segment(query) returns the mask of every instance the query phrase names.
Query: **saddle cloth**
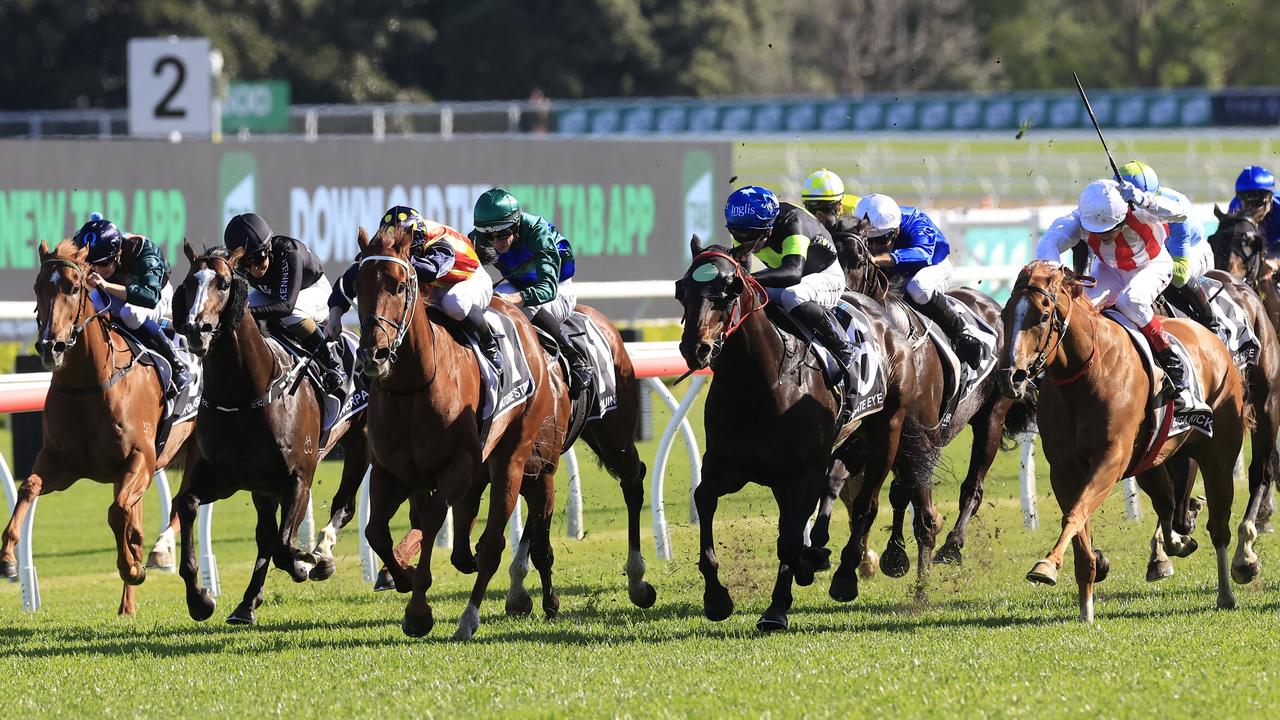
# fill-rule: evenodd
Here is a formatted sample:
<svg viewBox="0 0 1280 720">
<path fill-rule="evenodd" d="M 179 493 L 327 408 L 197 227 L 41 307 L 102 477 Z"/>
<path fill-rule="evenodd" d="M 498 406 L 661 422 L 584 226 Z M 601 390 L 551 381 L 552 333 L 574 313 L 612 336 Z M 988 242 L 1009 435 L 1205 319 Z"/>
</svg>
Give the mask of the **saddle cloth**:
<svg viewBox="0 0 1280 720">
<path fill-rule="evenodd" d="M 1220 325 L 1220 335 L 1232 355 L 1234 363 L 1242 370 L 1248 365 L 1256 363 L 1261 344 L 1249 323 L 1245 311 L 1225 289 L 1218 279 L 1211 277 L 1204 277 L 1202 281 L 1206 283 L 1211 308 Z"/>
<path fill-rule="evenodd" d="M 615 372 L 615 360 L 612 350 L 603 333 L 590 317 L 582 313 L 574 312 L 565 322 L 564 335 L 588 361 L 592 367 L 593 381 L 590 394 L 594 401 L 588 410 L 586 421 L 600 418 L 617 407 L 617 396 Z M 566 376 L 568 371 L 567 362 L 562 356 L 561 361 L 565 366 Z"/>
<path fill-rule="evenodd" d="M 982 344 L 978 366 L 974 368 L 960 361 L 951 344 L 951 340 L 937 324 L 922 315 L 912 306 L 911 310 L 919 315 L 936 350 L 944 370 L 944 391 L 942 404 L 941 423 L 943 427 L 949 426 L 960 403 L 969 397 L 994 369 L 997 363 L 996 350 L 998 336 L 996 330 L 968 306 L 955 297 L 944 294 L 947 305 L 963 320 L 967 332 Z"/>
<path fill-rule="evenodd" d="M 366 408 L 368 401 L 368 382 L 364 375 L 356 371 L 356 351 L 358 347 L 358 339 L 352 332 L 344 331 L 338 343 L 339 352 L 342 362 L 343 384 L 335 393 L 326 393 L 321 382 L 319 361 L 308 363 L 303 372 L 310 382 L 321 404 L 322 424 L 321 448 L 327 447 L 329 430 Z M 287 359 L 281 366 L 288 368 L 297 368 L 297 363 L 306 361 L 309 355 L 293 338 L 286 335 L 269 334 L 268 340 L 284 352 Z M 292 376 L 294 371 L 287 371 L 285 376 Z"/>
<path fill-rule="evenodd" d="M 815 339 L 810 330 L 784 313 L 778 313 L 787 318 L 789 329 L 807 343 L 819 361 L 829 386 L 838 398 L 847 398 L 852 405 L 849 423 L 855 422 L 881 409 L 885 402 L 886 388 L 885 353 L 879 341 L 871 331 L 871 321 L 861 309 L 842 298 L 832 311 L 853 345 L 852 386 L 846 393 L 846 378 L 835 357 Z"/>
<path fill-rule="evenodd" d="M 1113 308 L 1109 308 L 1102 314 L 1124 327 L 1141 358 L 1150 380 L 1148 404 L 1152 433 L 1146 444 L 1147 452 L 1157 444 L 1162 444 L 1165 439 L 1175 437 L 1194 428 L 1211 437 L 1213 433 L 1213 418 L 1211 409 L 1205 400 L 1205 390 L 1201 384 L 1184 346 L 1178 338 L 1169 333 L 1171 346 L 1181 359 L 1186 370 L 1188 389 L 1172 405 L 1174 416 L 1171 421 L 1166 422 L 1165 413 L 1170 410 L 1170 403 L 1163 402 L 1161 395 L 1164 373 L 1154 359 L 1149 344 L 1135 325 Z M 1167 423 L 1168 431 L 1164 438 L 1159 437 L 1159 429 Z"/>
<path fill-rule="evenodd" d="M 163 453 L 171 429 L 174 425 L 192 418 L 197 414 L 203 386 L 202 363 L 188 349 L 185 337 L 180 335 L 175 338 L 171 327 L 165 325 L 164 330 L 174 341 L 178 358 L 187 367 L 191 382 L 181 394 L 171 397 L 173 369 L 164 357 L 148 349 L 121 323 L 112 321 L 112 325 L 122 337 L 139 364 L 152 367 L 155 371 L 165 396 L 165 406 L 156 433 L 156 454 Z"/>
<path fill-rule="evenodd" d="M 499 375 L 481 349 L 478 342 L 467 332 L 466 339 L 477 358 L 482 377 L 482 399 L 479 419 L 482 439 L 487 439 L 488 432 L 496 419 L 526 402 L 533 392 L 534 383 L 523 346 L 516 331 L 514 320 L 491 308 L 486 308 L 484 316 L 497 342 L 504 361 L 504 371 Z"/>
</svg>

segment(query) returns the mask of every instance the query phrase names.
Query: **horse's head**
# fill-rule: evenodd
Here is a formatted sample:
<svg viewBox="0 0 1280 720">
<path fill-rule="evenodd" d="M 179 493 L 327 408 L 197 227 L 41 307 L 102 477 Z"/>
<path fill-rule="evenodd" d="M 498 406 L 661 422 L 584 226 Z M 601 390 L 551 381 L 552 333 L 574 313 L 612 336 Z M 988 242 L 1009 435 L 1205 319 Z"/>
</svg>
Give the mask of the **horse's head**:
<svg viewBox="0 0 1280 720">
<path fill-rule="evenodd" d="M 1069 324 L 1074 301 L 1092 279 L 1087 276 L 1077 276 L 1069 269 L 1049 261 L 1036 261 L 1029 264 L 1021 271 L 1002 313 L 1005 335 L 1009 339 L 997 378 L 998 385 L 1005 396 L 1016 399 L 1024 397 L 1030 381 L 1042 373 L 1053 359 Z"/>
<path fill-rule="evenodd" d="M 38 335 L 35 347 L 47 369 L 56 370 L 62 366 L 65 353 L 74 347 L 87 322 L 95 316 L 85 280 L 89 268 L 86 262 L 87 248 L 77 248 L 71 240 L 64 240 L 51 251 L 42 240 L 39 249 L 40 266 L 34 286 Z"/>
<path fill-rule="evenodd" d="M 175 293 L 173 304 L 174 327 L 188 339 L 190 350 L 198 356 L 205 356 L 214 341 L 222 335 L 234 332 L 243 318 L 248 295 L 248 282 L 235 271 L 244 252 L 242 247 L 229 254 L 223 247 L 216 247 L 198 256 L 189 243 L 184 241 L 183 250 L 190 263 L 189 272 Z"/>
<path fill-rule="evenodd" d="M 375 379 L 385 378 L 390 372 L 398 350 L 408 333 L 418 296 L 417 274 L 410 262 L 410 249 L 413 237 L 412 230 L 398 225 L 380 228 L 371 241 L 362 227 L 358 232 L 360 255 L 356 289 L 361 330 L 358 356 L 366 376 Z"/>
<path fill-rule="evenodd" d="M 683 278 L 676 282 L 676 298 L 684 307 L 682 322 L 684 326 L 680 350 L 690 370 L 698 370 L 709 366 L 718 354 L 725 340 L 752 313 L 763 308 L 768 296 L 743 265 L 745 259 L 722 247 L 713 245 L 704 249 L 695 234 L 691 240 L 692 263 Z"/>
<path fill-rule="evenodd" d="M 889 288 L 888 277 L 874 262 L 874 255 L 878 252 L 887 252 L 889 248 L 872 248 L 867 240 L 871 222 L 867 219 L 841 218 L 836 224 L 832 232 L 832 237 L 842 266 L 845 270 L 846 284 L 848 288 L 879 301 L 883 300 Z"/>
<path fill-rule="evenodd" d="M 1214 211 L 1219 221 L 1218 228 L 1208 239 L 1214 254 L 1215 266 L 1226 270 L 1232 275 L 1256 286 L 1263 273 L 1264 239 L 1259 227 L 1259 222 L 1245 210 L 1223 213 L 1215 203 Z"/>
</svg>

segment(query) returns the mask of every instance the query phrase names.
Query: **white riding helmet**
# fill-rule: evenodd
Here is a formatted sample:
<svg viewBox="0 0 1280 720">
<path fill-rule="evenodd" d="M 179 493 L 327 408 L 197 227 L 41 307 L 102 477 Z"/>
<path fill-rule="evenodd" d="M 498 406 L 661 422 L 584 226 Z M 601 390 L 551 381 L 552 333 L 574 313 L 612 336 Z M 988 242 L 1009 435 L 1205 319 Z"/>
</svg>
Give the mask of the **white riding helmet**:
<svg viewBox="0 0 1280 720">
<path fill-rule="evenodd" d="M 1081 193 L 1078 203 L 1078 212 L 1081 224 L 1086 231 L 1093 233 L 1101 233 L 1112 229 L 1124 220 L 1129 210 L 1129 206 L 1121 195 L 1118 184 L 1113 179 L 1100 179 L 1092 182 Z"/>
<path fill-rule="evenodd" d="M 861 198 L 854 209 L 854 217 L 859 219 L 866 218 L 870 223 L 871 229 L 869 237 L 881 237 L 901 227 L 902 215 L 899 205 L 889 196 L 877 193 L 872 193 Z"/>
</svg>

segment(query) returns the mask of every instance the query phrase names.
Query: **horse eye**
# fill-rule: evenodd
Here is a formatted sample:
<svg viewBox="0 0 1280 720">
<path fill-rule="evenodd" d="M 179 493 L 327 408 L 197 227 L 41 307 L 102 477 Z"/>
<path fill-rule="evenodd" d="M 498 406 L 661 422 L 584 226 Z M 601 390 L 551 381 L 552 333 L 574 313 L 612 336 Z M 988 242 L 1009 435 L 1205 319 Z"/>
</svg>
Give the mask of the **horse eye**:
<svg viewBox="0 0 1280 720">
<path fill-rule="evenodd" d="M 402 281 L 397 286 L 396 294 L 401 294 L 407 292 L 407 283 Z"/>
<path fill-rule="evenodd" d="M 225 290 L 229 288 L 230 282 L 225 278 L 219 275 L 217 281 L 217 286 L 219 290 Z"/>
</svg>

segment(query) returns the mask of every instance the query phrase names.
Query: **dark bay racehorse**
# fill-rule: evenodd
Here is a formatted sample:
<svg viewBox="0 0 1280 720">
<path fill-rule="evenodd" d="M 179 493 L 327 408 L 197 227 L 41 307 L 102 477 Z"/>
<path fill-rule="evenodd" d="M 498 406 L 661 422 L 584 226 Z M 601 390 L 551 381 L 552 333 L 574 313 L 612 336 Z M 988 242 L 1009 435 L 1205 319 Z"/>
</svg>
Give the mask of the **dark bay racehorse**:
<svg viewBox="0 0 1280 720">
<path fill-rule="evenodd" d="M 908 401 L 911 414 L 926 432 L 919 440 L 940 449 L 953 441 L 968 424 L 973 433 L 968 470 L 960 488 L 959 515 L 953 529 L 932 561 L 960 564 L 968 525 L 981 506 L 984 480 L 999 450 L 1002 436 L 1007 431 L 1011 437 L 1030 428 L 1032 407 L 1006 399 L 998 390 L 993 373 L 983 380 L 956 409 L 949 423 L 941 425 L 942 364 L 935 346 L 924 336 L 912 338 L 916 352 L 916 376 L 922 383 L 933 382 L 929 394 L 918 394 Z M 910 310 L 902 298 L 901 284 L 891 280 L 874 264 L 872 252 L 863 238 L 866 226 L 864 221 L 835 234 L 849 288 L 870 297 L 884 305 L 900 327 L 911 328 Z M 881 569 L 890 577 L 902 577 L 910 568 L 903 535 L 905 510 L 913 490 L 904 479 L 896 478 L 890 487 L 890 500 L 894 510 L 892 535 L 881 561 Z M 990 297 L 976 290 L 961 288 L 947 293 L 966 305 L 993 328 L 997 335 L 996 354 L 1000 353 L 1004 341 L 1000 320 L 1000 306 Z M 931 491 L 927 486 L 922 493 L 917 491 L 926 515 L 941 521 L 932 505 Z"/>
<path fill-rule="evenodd" d="M 142 497 L 157 469 L 175 462 L 192 431 L 193 420 L 172 427 L 164 451 L 157 456 L 155 435 L 164 407 L 164 391 L 154 370 L 137 364 L 122 336 L 112 327 L 107 313 L 96 311 L 85 279 L 90 269 L 84 260 L 89 249 L 77 249 L 70 240 L 61 242 L 52 252 L 42 241 L 39 252 L 41 264 L 35 282 L 38 335 L 36 347 L 53 376 L 43 411 L 44 443 L 35 460 L 31 474 L 19 488 L 17 503 L 0 546 L 0 575 L 13 578 L 17 573 L 14 551 L 26 515 L 35 497 L 67 489 L 82 476 L 114 486 L 114 499 L 108 511 L 108 521 L 117 540 L 117 567 L 124 586 L 118 614 L 132 615 L 136 613 L 135 592 L 146 576 L 142 546 Z"/>
<path fill-rule="evenodd" d="M 418 293 L 417 275 L 409 260 L 411 233 L 399 228 L 380 230 L 371 241 L 362 228 L 358 238 L 361 255 L 357 291 L 362 332 L 359 354 L 366 374 L 373 380 L 368 411 L 372 457 L 370 517 L 366 532 L 369 543 L 391 572 L 398 590 L 413 589 L 402 626 L 405 633 L 416 638 L 430 632 L 435 620 L 425 595 L 432 583 L 430 564 L 431 542 L 424 542 L 416 571 L 393 552 L 388 524 L 395 512 L 412 494 L 421 496 L 415 524 L 429 541 L 440 528 L 450 505 L 466 527 L 466 510 L 482 488 L 489 484 L 490 502 L 487 524 L 478 543 L 476 581 L 454 638 L 470 640 L 479 626 L 479 607 L 503 552 L 505 526 L 521 494 L 529 504 L 530 558 L 542 577 L 544 611 L 551 617 L 558 612 L 558 599 L 552 586 L 549 529 L 554 500 L 553 478 L 566 431 L 569 406 L 567 389 L 557 373 L 551 372 L 532 325 L 517 308 L 498 300 L 494 307 L 513 319 L 533 377 L 534 389 L 524 403 L 494 419 L 486 438 L 479 431 L 484 382 L 474 352 L 428 312 Z"/>
<path fill-rule="evenodd" d="M 321 409 L 315 389 L 292 359 L 274 340 L 268 341 L 247 308 L 248 282 L 235 272 L 243 249 L 227 254 L 221 247 L 199 256 L 187 244 L 183 248 L 192 265 L 175 299 L 175 323 L 188 339 L 193 352 L 204 358 L 205 388 L 196 428 L 199 454 L 185 475 L 174 505 L 181 527 L 181 559 L 178 569 L 185 583 L 188 612 L 194 620 L 206 620 L 215 610 L 215 599 L 199 585 L 194 548 L 195 519 L 198 506 L 230 497 L 239 490 L 251 491 L 257 515 L 257 559 L 241 603 L 226 620 L 232 624 L 254 624 L 270 562 L 286 572 L 296 582 L 327 578 L 333 571 L 331 544 L 320 556 L 294 547 L 297 530 L 307 508 L 317 463 L 339 442 L 344 450 L 342 481 L 332 504 L 338 528 L 353 516 L 355 496 L 368 464 L 363 412 L 337 424 L 328 434 L 328 444 L 322 446 Z"/>
<path fill-rule="evenodd" d="M 883 350 L 886 393 L 883 409 L 843 428 L 836 428 L 838 404 L 804 342 L 778 329 L 761 311 L 768 296 L 731 252 L 715 245 L 704 249 L 696 236 L 691 240 L 692 264 L 675 291 L 684 306 L 681 352 L 691 370 L 711 366 L 716 370 L 705 403 L 706 448 L 701 482 L 694 494 L 700 520 L 700 570 L 704 577 L 704 612 L 713 622 L 727 618 L 734 611 L 731 595 L 718 578 L 719 563 L 715 551 L 714 518 L 719 498 L 755 481 L 772 489 L 779 510 L 778 571 L 771 604 L 756 625 L 761 630 L 785 629 L 792 600 L 792 582 L 806 586 L 826 563 L 825 538 L 813 535 L 814 548 L 803 547 L 805 522 L 828 487 L 833 454 L 847 463 L 852 453 L 841 443 L 856 430 L 858 485 L 851 489 L 851 536 L 832 581 L 830 594 L 839 601 L 852 601 L 858 594 L 856 569 L 863 557 L 866 536 L 875 517 L 880 487 L 891 468 L 914 483 L 926 484 L 937 454 L 929 444 L 907 441 L 922 433 L 906 410 L 906 398 L 925 390 L 915 381 L 912 348 L 881 306 L 866 297 L 850 293 L 844 298 L 869 317 L 871 334 Z M 916 521 L 922 553 L 932 554 L 932 522 L 926 526 L 922 512 Z"/>
<path fill-rule="evenodd" d="M 1160 489 L 1169 479 L 1161 464 L 1180 450 L 1198 463 L 1203 474 L 1209 513 L 1208 529 L 1217 554 L 1218 608 L 1234 608 L 1228 554 L 1234 464 L 1248 420 L 1241 377 L 1221 339 L 1195 322 L 1167 319 L 1164 327 L 1187 346 L 1192 362 L 1188 369 L 1198 377 L 1215 418 L 1212 438 L 1193 430 L 1169 439 L 1149 458 L 1149 469 L 1142 469 L 1151 423 L 1147 411 L 1150 378 L 1128 334 L 1117 324 L 1102 317 L 1083 293 L 1082 279 L 1054 262 L 1036 261 L 1022 270 L 1002 317 L 1008 342 L 998 377 L 1002 391 L 1014 398 L 1026 393 L 1030 379 L 1045 373 L 1039 394 L 1037 417 L 1043 448 L 1050 465 L 1052 487 L 1063 512 L 1063 530 L 1049 554 L 1028 572 L 1028 580 L 1055 585 L 1068 542 L 1073 544 L 1081 620 L 1093 621 L 1093 591 L 1099 559 L 1092 546 L 1091 516 L 1126 472 L 1137 471 L 1138 484 L 1151 495 L 1164 538 L 1173 538 L 1171 494 Z"/>
</svg>

